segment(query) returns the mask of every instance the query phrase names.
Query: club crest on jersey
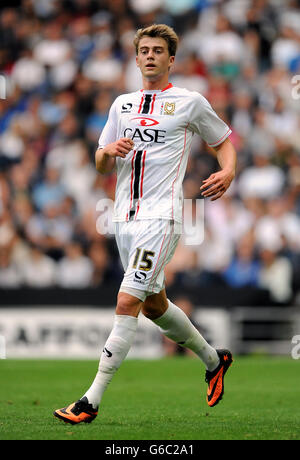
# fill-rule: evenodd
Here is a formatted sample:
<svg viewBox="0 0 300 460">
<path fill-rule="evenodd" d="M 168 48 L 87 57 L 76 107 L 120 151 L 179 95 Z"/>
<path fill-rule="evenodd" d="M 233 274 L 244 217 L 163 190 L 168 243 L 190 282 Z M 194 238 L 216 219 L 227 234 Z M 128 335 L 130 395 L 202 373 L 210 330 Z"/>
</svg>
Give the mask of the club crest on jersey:
<svg viewBox="0 0 300 460">
<path fill-rule="evenodd" d="M 164 107 L 164 114 L 167 115 L 174 115 L 175 109 L 175 103 L 173 103 L 165 102 Z"/>
</svg>

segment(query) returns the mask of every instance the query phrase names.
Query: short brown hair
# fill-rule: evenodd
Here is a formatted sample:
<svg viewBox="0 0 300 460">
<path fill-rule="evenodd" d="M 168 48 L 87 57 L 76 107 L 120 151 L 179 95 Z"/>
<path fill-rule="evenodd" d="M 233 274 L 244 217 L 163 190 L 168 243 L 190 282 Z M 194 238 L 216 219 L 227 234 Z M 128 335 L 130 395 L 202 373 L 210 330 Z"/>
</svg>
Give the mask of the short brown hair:
<svg viewBox="0 0 300 460">
<path fill-rule="evenodd" d="M 143 28 L 137 30 L 134 40 L 134 45 L 136 50 L 136 54 L 138 54 L 138 48 L 140 40 L 145 36 L 152 37 L 159 37 L 165 39 L 168 45 L 169 56 L 175 56 L 177 49 L 179 39 L 175 31 L 170 27 L 164 24 L 155 24 L 150 26 Z"/>
</svg>

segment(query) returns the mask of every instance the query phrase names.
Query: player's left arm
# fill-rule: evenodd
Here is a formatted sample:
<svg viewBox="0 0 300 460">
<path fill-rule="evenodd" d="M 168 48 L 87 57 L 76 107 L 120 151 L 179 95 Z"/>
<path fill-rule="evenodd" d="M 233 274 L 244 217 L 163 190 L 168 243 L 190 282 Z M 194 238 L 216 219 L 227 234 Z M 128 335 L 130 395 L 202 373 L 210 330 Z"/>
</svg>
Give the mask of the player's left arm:
<svg viewBox="0 0 300 460">
<path fill-rule="evenodd" d="M 237 155 L 234 147 L 231 142 L 228 137 L 224 142 L 214 148 L 218 162 L 222 170 L 212 174 L 205 180 L 203 180 L 203 184 L 200 188 L 203 197 L 211 197 L 211 201 L 214 201 L 218 199 L 226 192 L 235 176 L 236 172 L 236 167 Z"/>
</svg>

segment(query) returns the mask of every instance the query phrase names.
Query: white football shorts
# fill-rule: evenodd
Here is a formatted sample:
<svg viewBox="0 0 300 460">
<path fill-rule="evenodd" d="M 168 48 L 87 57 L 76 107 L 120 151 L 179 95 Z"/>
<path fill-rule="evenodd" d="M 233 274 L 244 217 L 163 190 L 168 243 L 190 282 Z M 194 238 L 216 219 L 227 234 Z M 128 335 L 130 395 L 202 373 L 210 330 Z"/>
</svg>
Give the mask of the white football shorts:
<svg viewBox="0 0 300 460">
<path fill-rule="evenodd" d="M 161 219 L 149 219 L 115 223 L 115 236 L 121 260 L 124 270 L 124 277 L 119 291 L 127 292 L 131 294 L 136 293 L 138 298 L 143 301 L 150 295 L 160 292 L 164 287 L 164 268 L 170 261 L 173 256 L 182 232 L 182 224 L 171 220 Z"/>
</svg>

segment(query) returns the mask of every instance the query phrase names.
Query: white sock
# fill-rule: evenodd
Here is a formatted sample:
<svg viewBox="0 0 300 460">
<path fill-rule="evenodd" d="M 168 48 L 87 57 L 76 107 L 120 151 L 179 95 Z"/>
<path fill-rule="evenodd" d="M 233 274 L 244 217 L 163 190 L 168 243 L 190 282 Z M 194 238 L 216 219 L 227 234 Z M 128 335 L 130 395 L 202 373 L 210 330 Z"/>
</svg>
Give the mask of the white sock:
<svg viewBox="0 0 300 460">
<path fill-rule="evenodd" d="M 116 315 L 113 328 L 105 344 L 100 360 L 97 374 L 91 386 L 84 395 L 93 406 L 94 408 L 98 408 L 104 392 L 111 380 L 113 376 L 120 366 L 127 355 L 133 342 L 138 323 L 138 319 L 135 317 L 123 315 Z"/>
<path fill-rule="evenodd" d="M 208 344 L 183 311 L 169 300 L 168 301 L 169 307 L 163 315 L 152 321 L 159 326 L 163 334 L 177 343 L 182 346 L 192 350 L 204 363 L 207 370 L 211 371 L 215 369 L 219 363 L 219 358 L 215 349 Z"/>
</svg>

